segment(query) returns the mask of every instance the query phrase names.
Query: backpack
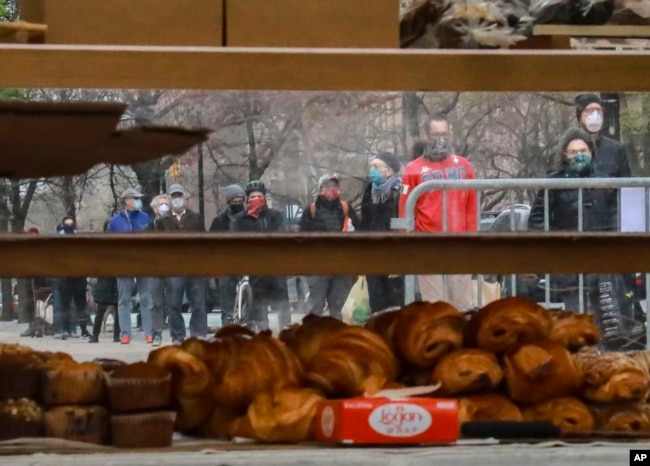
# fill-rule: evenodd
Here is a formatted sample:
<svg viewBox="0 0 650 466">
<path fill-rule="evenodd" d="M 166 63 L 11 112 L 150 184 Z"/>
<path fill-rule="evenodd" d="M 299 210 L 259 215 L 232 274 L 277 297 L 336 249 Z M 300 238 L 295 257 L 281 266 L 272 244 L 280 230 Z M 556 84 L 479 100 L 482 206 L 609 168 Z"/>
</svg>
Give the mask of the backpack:
<svg viewBox="0 0 650 466">
<path fill-rule="evenodd" d="M 354 230 L 350 228 L 352 225 L 349 216 L 349 205 L 346 201 L 340 200 L 343 211 L 344 217 L 343 222 L 343 226 L 342 231 L 344 232 L 350 231 Z M 312 202 L 310 206 L 310 211 L 312 218 L 315 217 L 316 211 L 316 203 Z"/>
</svg>

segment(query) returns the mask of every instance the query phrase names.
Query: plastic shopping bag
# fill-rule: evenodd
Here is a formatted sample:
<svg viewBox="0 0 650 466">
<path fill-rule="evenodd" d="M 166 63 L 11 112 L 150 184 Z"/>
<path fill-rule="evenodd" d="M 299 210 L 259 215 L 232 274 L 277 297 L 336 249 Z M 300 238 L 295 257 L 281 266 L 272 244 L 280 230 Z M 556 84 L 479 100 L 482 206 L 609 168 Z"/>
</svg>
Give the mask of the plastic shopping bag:
<svg viewBox="0 0 650 466">
<path fill-rule="evenodd" d="M 370 316 L 369 298 L 366 277 L 364 276 L 360 276 L 352 288 L 342 309 L 342 315 L 344 323 L 351 324 L 364 325 Z"/>
</svg>

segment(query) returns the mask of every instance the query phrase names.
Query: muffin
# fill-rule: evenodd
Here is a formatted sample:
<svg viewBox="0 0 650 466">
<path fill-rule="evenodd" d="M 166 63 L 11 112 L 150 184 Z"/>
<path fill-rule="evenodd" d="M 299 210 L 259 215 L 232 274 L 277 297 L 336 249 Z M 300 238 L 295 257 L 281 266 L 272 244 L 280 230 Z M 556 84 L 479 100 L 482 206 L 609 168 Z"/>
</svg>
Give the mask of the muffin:
<svg viewBox="0 0 650 466">
<path fill-rule="evenodd" d="M 160 411 L 151 413 L 133 414 L 111 415 L 111 434 L 113 446 L 124 448 L 158 448 L 171 446 L 176 416 L 176 412 L 172 411 Z"/>
<path fill-rule="evenodd" d="M 41 374 L 43 367 L 42 362 L 35 353 L 18 353 L 16 354 L 4 354 L 0 355 L 0 378 L 3 382 L 0 385 L 0 400 L 11 399 L 29 398 L 38 401 L 41 397 Z"/>
<path fill-rule="evenodd" d="M 0 440 L 7 440 L 25 437 L 41 437 L 43 429 L 43 412 L 39 405 L 32 400 L 23 398 L 21 399 L 11 399 L 0 401 Z"/>
<path fill-rule="evenodd" d="M 132 364 L 124 365 L 113 370 L 110 374 L 106 374 L 106 382 L 110 407 L 114 412 L 130 412 L 163 409 L 169 405 L 171 394 L 171 373 L 166 369 L 146 362 L 139 362 Z"/>
<path fill-rule="evenodd" d="M 104 374 L 101 366 L 93 363 L 77 363 L 73 361 L 59 360 L 52 363 L 44 372 L 43 389 L 43 401 L 46 406 L 73 405 L 78 404 L 99 404 L 103 401 L 105 390 Z"/>
<path fill-rule="evenodd" d="M 127 364 L 125 362 L 120 360 L 108 358 L 95 358 L 92 362 L 101 366 L 104 372 L 110 372 L 117 368 Z"/>
<path fill-rule="evenodd" d="M 104 444 L 108 443 L 109 431 L 109 418 L 107 410 L 102 406 L 60 406 L 51 408 L 44 413 L 44 418 L 45 436 L 96 444 Z"/>
</svg>

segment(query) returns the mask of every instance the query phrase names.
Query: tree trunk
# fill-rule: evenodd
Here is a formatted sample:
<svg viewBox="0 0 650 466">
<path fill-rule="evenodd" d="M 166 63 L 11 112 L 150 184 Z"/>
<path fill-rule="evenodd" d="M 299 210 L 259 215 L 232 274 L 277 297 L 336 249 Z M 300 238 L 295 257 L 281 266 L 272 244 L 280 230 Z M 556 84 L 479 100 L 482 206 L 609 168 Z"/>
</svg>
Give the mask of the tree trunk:
<svg viewBox="0 0 650 466">
<path fill-rule="evenodd" d="M 71 216 L 76 219 L 76 191 L 74 182 L 74 178 L 72 176 L 63 178 L 62 189 L 62 198 L 64 207 L 66 214 Z"/>
</svg>

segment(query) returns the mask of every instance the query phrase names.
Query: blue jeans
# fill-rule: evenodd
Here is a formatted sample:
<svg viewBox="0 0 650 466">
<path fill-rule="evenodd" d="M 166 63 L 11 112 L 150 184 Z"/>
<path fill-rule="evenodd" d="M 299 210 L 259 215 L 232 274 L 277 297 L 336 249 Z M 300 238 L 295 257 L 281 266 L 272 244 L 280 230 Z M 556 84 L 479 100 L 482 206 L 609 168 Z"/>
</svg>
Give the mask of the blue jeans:
<svg viewBox="0 0 650 466">
<path fill-rule="evenodd" d="M 201 277 L 170 277 L 165 280 L 168 301 L 170 334 L 173 341 L 183 341 L 186 335 L 185 323 L 182 314 L 183 295 L 186 294 L 190 305 L 191 313 L 189 328 L 191 337 L 205 337 L 208 331 L 206 307 L 206 288 L 205 279 Z"/>
<path fill-rule="evenodd" d="M 152 335 L 152 314 L 153 300 L 149 291 L 146 286 L 147 279 L 142 277 L 122 277 L 117 278 L 118 296 L 118 315 L 122 337 L 131 337 L 131 316 L 133 309 L 133 303 L 132 296 L 134 288 L 136 286 L 140 297 L 140 311 L 142 319 L 142 327 L 146 336 Z"/>
<path fill-rule="evenodd" d="M 150 308 L 151 322 L 151 336 L 161 336 L 163 331 L 165 316 L 164 283 L 164 279 L 156 277 L 144 277 L 140 279 L 144 290 L 143 296 L 141 296 L 141 307 L 146 307 Z M 143 327 L 144 329 L 144 320 Z"/>
</svg>

